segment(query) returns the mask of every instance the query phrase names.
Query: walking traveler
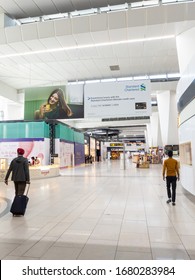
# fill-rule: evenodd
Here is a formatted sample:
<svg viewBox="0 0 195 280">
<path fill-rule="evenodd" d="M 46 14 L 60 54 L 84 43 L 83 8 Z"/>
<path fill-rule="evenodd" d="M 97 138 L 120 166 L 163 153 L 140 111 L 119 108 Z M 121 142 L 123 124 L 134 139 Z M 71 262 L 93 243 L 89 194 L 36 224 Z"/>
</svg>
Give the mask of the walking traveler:
<svg viewBox="0 0 195 280">
<path fill-rule="evenodd" d="M 30 184 L 29 164 L 27 159 L 23 157 L 23 156 L 25 152 L 22 148 L 18 148 L 17 151 L 18 156 L 11 161 L 9 168 L 5 177 L 5 184 L 8 185 L 8 179 L 10 175 L 10 173 L 12 173 L 11 178 L 12 181 L 14 181 L 15 189 L 15 195 L 23 195 L 26 187 L 26 184 Z"/>
<path fill-rule="evenodd" d="M 167 179 L 166 180 L 167 194 L 168 198 L 167 203 L 170 203 L 172 200 L 172 205 L 175 205 L 176 197 L 176 190 L 177 180 L 180 180 L 179 173 L 178 161 L 172 158 L 173 154 L 172 150 L 169 150 L 168 152 L 168 156 L 169 158 L 164 161 L 163 168 L 163 180 Z M 166 173 L 166 177 L 165 176 Z M 172 191 L 171 189 L 172 187 Z"/>
</svg>

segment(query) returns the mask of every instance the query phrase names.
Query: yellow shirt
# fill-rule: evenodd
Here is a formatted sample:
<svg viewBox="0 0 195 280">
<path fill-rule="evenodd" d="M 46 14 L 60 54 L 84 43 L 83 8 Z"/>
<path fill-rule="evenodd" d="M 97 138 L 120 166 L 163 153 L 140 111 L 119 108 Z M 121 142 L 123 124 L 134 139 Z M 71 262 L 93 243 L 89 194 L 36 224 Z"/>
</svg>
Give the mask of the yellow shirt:
<svg viewBox="0 0 195 280">
<path fill-rule="evenodd" d="M 179 171 L 178 164 L 177 160 L 176 160 L 172 158 L 169 158 L 165 160 L 163 166 L 163 177 L 165 176 L 165 172 L 166 172 L 166 176 L 179 176 Z"/>
</svg>

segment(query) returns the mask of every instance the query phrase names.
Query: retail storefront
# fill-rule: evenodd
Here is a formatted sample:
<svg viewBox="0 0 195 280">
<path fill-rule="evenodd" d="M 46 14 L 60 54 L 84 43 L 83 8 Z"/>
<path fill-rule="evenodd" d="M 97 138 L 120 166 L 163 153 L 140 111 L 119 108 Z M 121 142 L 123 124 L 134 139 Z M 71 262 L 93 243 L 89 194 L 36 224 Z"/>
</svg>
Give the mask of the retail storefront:
<svg viewBox="0 0 195 280">
<path fill-rule="evenodd" d="M 17 156 L 17 148 L 21 146 L 25 151 L 24 157 L 28 158 L 31 174 L 31 178 L 41 178 L 58 176 L 61 168 L 71 167 L 85 163 L 84 162 L 84 138 L 83 134 L 72 129 L 61 123 L 52 123 L 54 130 L 51 135 L 51 124 L 42 121 L 40 122 L 0 122 L 0 163 L 0 178 L 1 182 L 5 178 L 5 173 L 12 159 Z M 32 162 L 32 158 L 37 158 L 37 163 Z"/>
</svg>

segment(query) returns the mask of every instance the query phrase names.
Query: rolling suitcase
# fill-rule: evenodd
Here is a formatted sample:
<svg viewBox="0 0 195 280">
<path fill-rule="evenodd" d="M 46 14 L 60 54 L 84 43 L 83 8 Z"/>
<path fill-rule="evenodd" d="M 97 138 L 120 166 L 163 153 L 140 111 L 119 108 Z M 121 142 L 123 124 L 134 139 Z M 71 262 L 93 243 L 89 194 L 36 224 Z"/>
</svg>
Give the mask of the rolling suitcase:
<svg viewBox="0 0 195 280">
<path fill-rule="evenodd" d="M 29 188 L 29 184 L 28 186 L 26 195 L 17 195 L 15 196 L 12 204 L 11 207 L 10 212 L 14 215 L 12 216 L 18 215 L 16 216 L 21 215 L 23 215 L 24 216 L 26 209 L 29 199 L 27 195 L 28 195 Z"/>
</svg>

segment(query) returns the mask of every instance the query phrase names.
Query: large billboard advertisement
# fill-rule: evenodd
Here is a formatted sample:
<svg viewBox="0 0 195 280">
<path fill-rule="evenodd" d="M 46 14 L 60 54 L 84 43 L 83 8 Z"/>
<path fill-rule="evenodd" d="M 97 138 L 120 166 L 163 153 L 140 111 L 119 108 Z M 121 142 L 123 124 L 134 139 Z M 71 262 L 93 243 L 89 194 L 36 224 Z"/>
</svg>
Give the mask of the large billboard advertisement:
<svg viewBox="0 0 195 280">
<path fill-rule="evenodd" d="M 47 150 L 48 152 L 49 146 L 49 139 L 43 138 L 37 139 L 39 138 L 31 139 L 26 139 L 20 138 L 22 139 L 4 139 L 4 141 L 0 142 L 0 158 L 4 158 L 8 159 L 8 163 L 10 163 L 12 159 L 16 157 L 17 155 L 17 148 L 19 147 L 23 148 L 25 152 L 24 155 L 29 161 L 31 161 L 31 157 L 38 157 L 42 165 L 48 164 L 49 162 L 49 156 Z"/>
<path fill-rule="evenodd" d="M 60 86 L 56 86 L 33 88 L 25 89 L 24 120 L 37 120 L 60 119 L 94 118 L 128 117 L 151 116 L 151 89 L 149 80 L 138 80 L 140 81 L 97 83 L 93 84 Z"/>
<path fill-rule="evenodd" d="M 41 87 L 37 88 L 33 88 L 25 89 L 24 120 L 38 120 L 57 119 L 80 118 L 84 118 L 84 107 L 82 98 L 79 99 L 79 102 L 75 102 L 75 101 L 71 103 L 71 99 L 68 92 L 66 92 L 66 87 L 61 85 L 59 86 Z M 84 93 L 81 87 L 81 95 Z M 78 92 L 75 93 L 77 97 Z"/>
<path fill-rule="evenodd" d="M 60 168 L 64 168 L 71 167 L 74 165 L 73 159 L 74 161 L 74 143 L 64 142 L 66 141 L 61 140 L 60 143 Z"/>
<path fill-rule="evenodd" d="M 147 116 L 151 116 L 151 89 L 149 80 L 141 80 L 137 81 L 123 82 L 114 83 L 112 82 L 106 83 L 86 84 L 84 90 L 84 113 L 85 118 L 93 118 L 98 117 L 102 118 L 113 117 L 128 117 Z"/>
</svg>

